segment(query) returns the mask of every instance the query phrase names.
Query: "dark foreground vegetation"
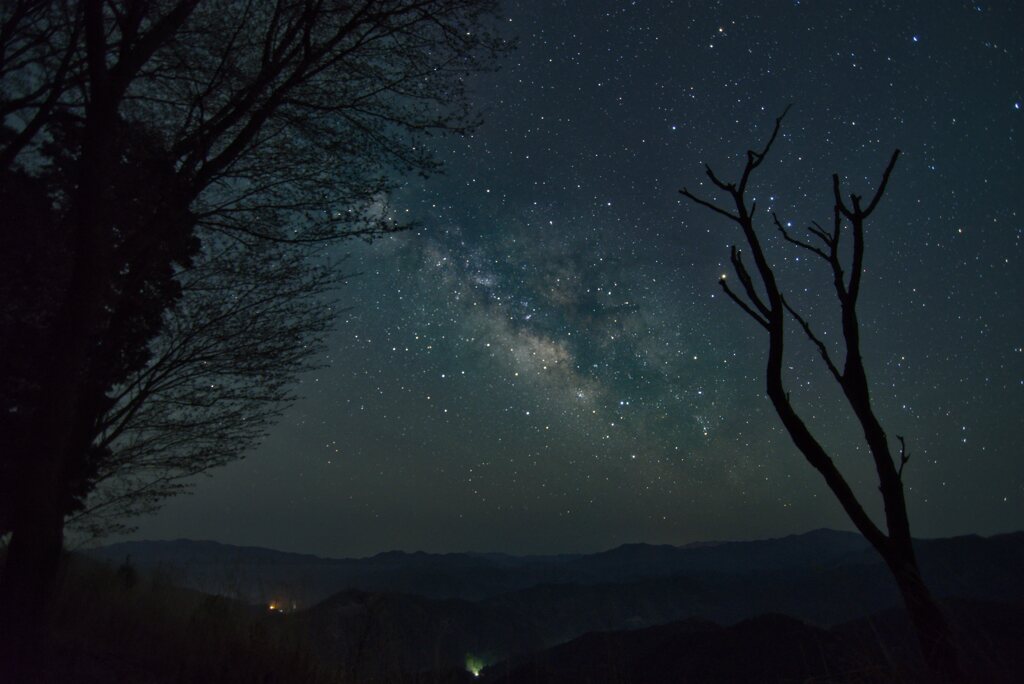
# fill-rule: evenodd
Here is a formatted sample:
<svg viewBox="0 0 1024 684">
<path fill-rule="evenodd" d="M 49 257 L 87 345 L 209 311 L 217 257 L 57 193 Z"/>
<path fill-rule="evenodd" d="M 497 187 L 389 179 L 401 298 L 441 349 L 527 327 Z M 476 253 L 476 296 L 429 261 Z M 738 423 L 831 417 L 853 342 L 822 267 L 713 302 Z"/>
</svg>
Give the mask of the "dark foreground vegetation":
<svg viewBox="0 0 1024 684">
<path fill-rule="evenodd" d="M 648 684 L 667 684 L 677 682 L 930 682 L 904 612 L 891 610 L 829 629 L 818 628 L 789 617 L 772 613 L 726 627 L 694 619 L 640 630 L 588 634 L 553 649 L 486 669 L 483 680 L 508 684 L 533 682 L 575 684 L 595 682 L 634 682 Z M 971 682 L 1016 682 L 1024 668 L 1024 611 L 1020 607 L 969 601 L 949 601 L 944 606 L 961 648 L 961 660 Z"/>
<path fill-rule="evenodd" d="M 231 599 L 176 587 L 165 574 L 140 574 L 128 565 L 116 567 L 73 554 L 66 558 L 61 571 L 53 618 L 53 636 L 45 652 L 26 658 L 22 681 L 107 683 L 112 682 L 338 682 L 334 672 L 318 664 L 290 626 L 257 608 Z"/>
<path fill-rule="evenodd" d="M 196 542 L 134 543 L 65 557 L 53 616 L 54 638 L 21 679 L 33 682 L 503 682 L 634 682 L 930 682 L 898 593 L 879 594 L 878 587 L 889 586 L 883 566 L 856 535 L 824 530 L 783 539 L 686 547 L 632 545 L 588 556 L 519 557 L 472 554 L 383 554 L 371 558 L 338 560 Z M 920 542 L 920 551 L 940 596 L 970 682 L 1015 682 L 1024 670 L 1024 593 L 1017 578 L 1024 576 L 1024 534 L 970 537 Z M 235 575 L 235 586 L 207 587 L 215 566 Z M 304 584 L 310 596 L 333 591 L 306 603 L 292 599 Z"/>
</svg>

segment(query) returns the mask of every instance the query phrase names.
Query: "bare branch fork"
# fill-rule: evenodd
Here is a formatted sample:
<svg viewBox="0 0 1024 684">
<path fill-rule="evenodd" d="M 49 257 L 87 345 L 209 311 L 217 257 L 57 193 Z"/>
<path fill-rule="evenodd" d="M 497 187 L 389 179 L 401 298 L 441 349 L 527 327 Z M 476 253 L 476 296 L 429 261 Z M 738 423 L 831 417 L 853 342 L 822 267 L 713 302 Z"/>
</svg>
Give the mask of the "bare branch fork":
<svg viewBox="0 0 1024 684">
<path fill-rule="evenodd" d="M 901 447 L 900 450 L 900 463 L 897 475 L 902 481 L 902 476 L 904 467 L 910 459 L 910 456 L 906 449 L 906 445 L 905 438 L 901 435 L 896 435 Z"/>
</svg>

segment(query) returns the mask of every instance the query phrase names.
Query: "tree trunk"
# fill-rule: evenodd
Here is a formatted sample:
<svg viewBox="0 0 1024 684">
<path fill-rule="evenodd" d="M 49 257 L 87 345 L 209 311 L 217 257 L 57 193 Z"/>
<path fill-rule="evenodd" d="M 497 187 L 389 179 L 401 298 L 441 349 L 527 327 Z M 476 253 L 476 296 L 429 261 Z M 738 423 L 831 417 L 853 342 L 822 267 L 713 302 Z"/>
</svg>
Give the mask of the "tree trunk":
<svg viewBox="0 0 1024 684">
<path fill-rule="evenodd" d="M 960 667 L 956 645 L 945 617 L 929 591 L 921 576 L 915 560 L 912 555 L 909 559 L 887 559 L 887 564 L 895 578 L 911 621 L 916 632 L 924 661 L 932 680 L 940 682 L 961 682 L 966 680 Z"/>
<path fill-rule="evenodd" d="M 4 681 L 30 681 L 46 651 L 48 640 L 51 600 L 62 554 L 64 517 L 59 503 L 58 488 L 38 477 L 35 483 L 25 483 L 23 500 L 32 502 L 29 510 L 22 509 L 14 525 L 0 582 L 0 671 L 9 677 Z"/>
<path fill-rule="evenodd" d="M 43 640 L 47 634 L 49 613 L 63 544 L 63 529 L 68 478 L 86 454 L 91 416 L 88 408 L 98 397 L 89 380 L 96 352 L 111 319 L 106 300 L 110 284 L 113 227 L 110 220 L 111 189 L 107 187 L 115 154 L 114 141 L 119 100 L 111 95 L 104 60 L 101 2 L 86 3 L 86 31 L 89 37 L 90 101 L 86 111 L 81 153 L 75 172 L 78 187 L 73 194 L 69 221 L 73 259 L 67 289 L 45 344 L 51 362 L 40 376 L 40 402 L 27 433 L 19 445 L 21 467 L 17 473 L 19 483 L 12 530 L 13 534 L 0 585 L 0 637 L 11 643 Z"/>
<path fill-rule="evenodd" d="M 4 662 L 23 670 L 35 664 L 28 659 L 40 657 L 48 638 L 50 610 L 63 546 L 63 530 L 69 473 L 87 456 L 89 413 L 84 407 L 91 396 L 87 381 L 98 334 L 110 316 L 103 308 L 103 276 L 109 250 L 96 236 L 106 226 L 94 220 L 97 194 L 82 193 L 78 203 L 74 265 L 65 297 L 45 344 L 50 361 L 40 376 L 40 401 L 28 428 L 17 444 L 19 466 L 16 471 L 18 484 L 13 511 L 12 537 L 0 582 L 0 636 L 9 655 Z"/>
</svg>

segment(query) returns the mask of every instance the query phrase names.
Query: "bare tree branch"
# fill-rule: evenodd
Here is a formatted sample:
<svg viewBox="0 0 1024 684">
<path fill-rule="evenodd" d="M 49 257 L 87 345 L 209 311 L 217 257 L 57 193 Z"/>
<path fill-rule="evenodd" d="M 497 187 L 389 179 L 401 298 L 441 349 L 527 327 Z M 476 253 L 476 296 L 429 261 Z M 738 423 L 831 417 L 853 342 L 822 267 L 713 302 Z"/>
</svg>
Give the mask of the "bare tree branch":
<svg viewBox="0 0 1024 684">
<path fill-rule="evenodd" d="M 897 438 L 901 446 L 900 451 L 900 460 L 897 473 L 900 480 L 902 481 L 903 470 L 910 458 L 910 456 L 906 449 L 906 445 L 904 437 L 901 435 L 896 435 Z"/>
<path fill-rule="evenodd" d="M 725 292 L 738 306 L 763 327 L 769 329 L 769 322 L 734 293 L 728 285 L 724 276 L 719 281 L 720 285 Z"/>
<path fill-rule="evenodd" d="M 748 150 L 747 155 L 747 163 L 740 180 L 737 191 L 739 195 L 744 195 L 751 175 L 754 170 L 759 167 L 770 151 L 775 142 L 780 131 L 782 122 L 792 107 L 792 104 L 788 104 L 780 115 L 776 118 L 772 133 L 763 148 L 759 151 Z"/>
<path fill-rule="evenodd" d="M 769 307 L 764 304 L 756 290 L 750 275 L 742 261 L 742 253 L 733 245 L 730 250 L 730 260 L 739 279 L 745 290 L 750 301 L 754 304 L 764 317 L 768 318 L 771 314 Z"/>
<path fill-rule="evenodd" d="M 831 260 L 830 255 L 825 253 L 820 249 L 810 244 L 793 237 L 780 222 L 776 214 L 773 211 L 772 215 L 774 224 L 782 235 L 785 240 L 815 254 L 827 262 Z M 813 231 L 815 229 L 809 229 Z"/>
<path fill-rule="evenodd" d="M 690 200 L 715 212 L 733 221 L 739 222 L 739 217 L 719 207 L 708 201 L 702 199 L 694 195 L 684 187 L 679 192 Z"/>
<path fill-rule="evenodd" d="M 842 382 L 842 374 L 832 360 L 828 351 L 824 344 L 813 332 L 808 322 L 783 298 L 783 302 L 787 310 L 799 324 L 804 331 L 806 336 L 817 348 L 821 357 L 835 380 Z"/>
</svg>

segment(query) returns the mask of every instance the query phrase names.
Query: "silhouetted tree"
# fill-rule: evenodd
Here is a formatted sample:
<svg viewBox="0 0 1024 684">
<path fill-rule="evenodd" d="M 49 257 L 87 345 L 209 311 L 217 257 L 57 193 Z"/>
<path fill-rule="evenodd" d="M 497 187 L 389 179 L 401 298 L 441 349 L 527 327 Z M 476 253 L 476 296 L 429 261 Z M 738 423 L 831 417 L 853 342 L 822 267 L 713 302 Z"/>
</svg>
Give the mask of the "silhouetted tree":
<svg viewBox="0 0 1024 684">
<path fill-rule="evenodd" d="M 898 436 L 900 451 L 896 455 L 872 405 L 867 377 L 861 353 L 861 331 L 856 309 L 863 272 L 865 220 L 877 209 L 900 153 L 897 149 L 887 164 L 876 192 L 865 206 L 860 195 L 851 194 L 848 201 L 843 198 L 838 175 L 832 175 L 834 202 L 832 228 L 828 230 L 815 223 L 807 229 L 811 237 L 807 240 L 792 235 L 773 213 L 772 222 L 784 239 L 823 261 L 829 267 L 840 310 L 845 356 L 841 369 L 826 346 L 807 321 L 787 300 L 780 287 L 754 223 L 756 202 L 748 202 L 746 195 L 753 172 L 761 166 L 777 137 L 786 112 L 776 120 L 773 132 L 761 151 L 748 150 L 739 182 L 724 182 L 707 164 L 706 173 L 712 184 L 726 195 L 732 204 L 721 205 L 697 196 L 684 187 L 680 194 L 738 225 L 755 264 L 753 274 L 742 259 L 742 252 L 733 244 L 729 258 L 743 292 L 736 292 L 723 275 L 719 283 L 728 297 L 769 334 L 766 370 L 767 394 L 790 437 L 809 463 L 820 473 L 854 525 L 883 558 L 897 584 L 916 631 L 928 667 L 936 677 L 960 679 L 956 650 L 947 623 L 921 576 L 915 555 L 901 476 L 908 459 L 903 438 Z M 861 427 L 875 467 L 884 507 L 885 531 L 876 525 L 822 444 L 794 407 L 783 380 L 785 325 L 788 313 L 816 348 Z M 848 267 L 842 260 L 838 249 L 848 233 L 853 238 Z"/>
<path fill-rule="evenodd" d="M 0 528 L 12 534 L 0 587 L 1 639 L 38 628 L 59 561 L 65 517 L 117 468 L 117 454 L 160 453 L 151 428 L 197 426 L 213 398 L 183 384 L 158 386 L 147 394 L 149 404 L 132 401 L 140 382 L 159 382 L 156 368 L 179 352 L 202 364 L 202 352 L 162 347 L 153 340 L 179 323 L 197 325 L 218 306 L 216 294 L 199 294 L 188 309 L 182 284 L 203 288 L 193 269 L 212 267 L 227 244 L 244 244 L 236 274 L 222 260 L 214 271 L 232 284 L 275 262 L 257 244 L 281 246 L 280 268 L 292 249 L 355 236 L 372 237 L 397 228 L 380 206 L 401 171 L 427 172 L 437 167 L 423 139 L 433 131 L 465 131 L 475 123 L 465 96 L 464 75 L 487 65 L 501 44 L 485 27 L 494 4 L 488 0 L 284 0 L 265 2 L 223 0 L 11 0 L 0 7 L 0 195 L 4 200 L 4 264 L 14 264 L 26 280 L 4 279 L 0 470 L 4 481 Z M 250 378 L 273 365 L 272 353 L 287 353 L 287 344 L 263 346 Z M 266 399 L 272 405 L 282 399 L 284 377 L 269 374 Z M 233 402 L 231 381 L 223 385 L 218 408 Z M 254 299 L 249 305 L 257 322 L 260 306 Z M 126 458 L 122 473 L 141 462 Z M 185 459 L 201 450 L 176 451 Z M 300 335 L 282 337 L 301 345 Z"/>
<path fill-rule="evenodd" d="M 179 274 L 183 294 L 177 305 L 165 312 L 162 330 L 149 346 L 149 362 L 108 393 L 111 405 L 94 427 L 94 446 L 106 454 L 81 490 L 87 495 L 67 513 L 66 524 L 91 538 L 131 529 L 126 520 L 155 509 L 165 500 L 192 487 L 196 475 L 239 458 L 260 442 L 271 424 L 295 397 L 293 387 L 298 374 L 320 366 L 315 355 L 323 349 L 324 337 L 340 311 L 334 290 L 346 277 L 339 260 L 329 259 L 301 247 L 259 241 L 249 244 L 212 239 L 192 267 Z"/>
<path fill-rule="evenodd" d="M 54 348 L 47 345 L 47 334 L 60 312 L 60 300 L 69 284 L 73 246 L 59 204 L 72 191 L 65 172 L 75 164 L 80 128 L 73 117 L 57 115 L 47 130 L 53 140 L 39 149 L 51 164 L 34 178 L 24 176 L 0 187 L 6 205 L 16 207 L 0 239 L 2 271 L 0 275 L 0 292 L 5 297 L 0 322 L 0 337 L 11 352 L 0 363 L 0 386 L 6 410 L 0 417 L 6 451 L 2 464 L 5 476 L 0 484 L 0 531 L 5 532 L 16 524 L 23 473 L 34 437 L 31 433 L 33 412 L 42 399 L 42 380 L 53 363 Z M 132 255 L 132 244 L 140 239 L 139 232 L 152 228 L 146 203 L 159 201 L 159 188 L 172 177 L 173 167 L 148 156 L 153 146 L 125 126 L 118 140 L 120 162 L 114 166 L 108 181 L 118 189 L 118 204 L 108 213 L 112 225 L 111 276 L 106 295 L 111 316 L 108 334 L 90 349 L 92 368 L 84 380 L 96 403 L 92 413 L 75 426 L 75 441 L 89 445 L 85 454 L 64 476 L 59 505 L 66 513 L 74 510 L 89 490 L 89 483 L 99 464 L 110 459 L 109 448 L 94 441 L 97 426 L 94 420 L 113 407 L 106 390 L 122 383 L 150 363 L 149 342 L 160 329 L 165 309 L 178 301 L 182 290 L 174 269 L 190 268 L 198 246 L 190 217 L 164 215 L 169 230 L 144 257 Z M 13 181 L 17 171 L 7 177 Z"/>
</svg>

